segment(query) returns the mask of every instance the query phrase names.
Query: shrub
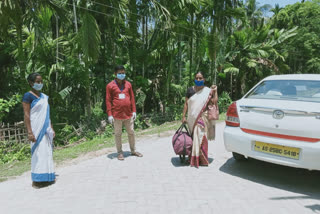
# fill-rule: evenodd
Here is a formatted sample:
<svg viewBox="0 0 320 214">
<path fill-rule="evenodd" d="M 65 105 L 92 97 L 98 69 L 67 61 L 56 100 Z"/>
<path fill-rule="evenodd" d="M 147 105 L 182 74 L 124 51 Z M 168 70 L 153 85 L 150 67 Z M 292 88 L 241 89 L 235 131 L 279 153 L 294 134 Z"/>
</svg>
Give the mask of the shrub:
<svg viewBox="0 0 320 214">
<path fill-rule="evenodd" d="M 12 96 L 9 100 L 5 100 L 1 98 L 0 99 L 0 121 L 2 121 L 2 120 L 10 111 L 14 106 L 20 102 L 21 102 L 21 95 L 16 95 Z"/>
<path fill-rule="evenodd" d="M 30 146 L 29 144 L 18 143 L 14 142 L 0 142 L 0 163 L 9 163 L 14 161 L 18 161 L 25 160 L 31 157 Z"/>
<path fill-rule="evenodd" d="M 232 104 L 232 101 L 228 93 L 224 91 L 219 97 L 218 103 L 219 107 L 220 114 L 221 113 L 226 112 L 230 104 Z"/>
</svg>

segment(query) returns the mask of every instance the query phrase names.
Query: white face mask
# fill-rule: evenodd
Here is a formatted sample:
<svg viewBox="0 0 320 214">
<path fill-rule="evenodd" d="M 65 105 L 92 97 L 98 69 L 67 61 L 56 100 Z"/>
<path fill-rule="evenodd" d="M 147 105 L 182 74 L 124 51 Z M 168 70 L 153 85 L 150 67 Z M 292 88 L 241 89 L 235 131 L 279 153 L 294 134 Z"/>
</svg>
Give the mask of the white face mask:
<svg viewBox="0 0 320 214">
<path fill-rule="evenodd" d="M 117 74 L 117 78 L 120 80 L 124 80 L 126 75 L 124 74 L 119 74 L 121 73 Z"/>
<path fill-rule="evenodd" d="M 34 84 L 32 88 L 38 91 L 41 91 L 42 87 L 43 89 L 43 84 L 42 83 L 38 84 L 40 83 L 34 83 Z"/>
</svg>

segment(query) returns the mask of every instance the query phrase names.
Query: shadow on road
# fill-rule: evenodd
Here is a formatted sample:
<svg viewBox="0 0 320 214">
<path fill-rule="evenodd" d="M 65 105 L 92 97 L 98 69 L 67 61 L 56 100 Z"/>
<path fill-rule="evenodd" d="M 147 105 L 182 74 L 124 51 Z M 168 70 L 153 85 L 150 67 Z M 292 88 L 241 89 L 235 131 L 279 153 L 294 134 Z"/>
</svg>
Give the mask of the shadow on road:
<svg viewBox="0 0 320 214">
<path fill-rule="evenodd" d="M 119 153 L 111 153 L 106 156 L 110 159 L 113 159 L 117 158 L 118 154 Z M 124 158 L 128 158 L 127 157 L 131 156 L 131 153 L 127 151 L 125 152 L 123 152 L 123 153 Z"/>
<path fill-rule="evenodd" d="M 320 205 L 319 204 L 316 204 L 312 205 L 306 206 L 304 207 L 311 209 L 313 212 L 317 213 L 317 211 L 320 211 Z"/>
<path fill-rule="evenodd" d="M 310 199 L 320 199 L 320 171 L 311 171 L 278 165 L 257 160 L 253 159 L 249 159 L 248 161 L 236 161 L 232 158 L 229 158 L 225 164 L 220 167 L 220 171 L 235 176 L 261 184 L 305 195 L 304 196 L 290 197 L 279 197 L 269 198 L 272 200 L 284 200 L 301 198 Z M 307 207 L 313 210 L 319 210 L 320 205 L 315 205 L 312 207 Z"/>
<path fill-rule="evenodd" d="M 178 157 L 172 157 L 171 160 L 172 165 L 176 167 L 184 167 L 189 166 L 191 165 L 186 163 L 182 163 L 180 162 L 180 158 Z M 214 159 L 212 158 L 208 158 L 209 162 L 210 165 L 212 163 Z M 201 165 L 200 167 L 202 167 Z M 206 167 L 205 165 L 204 167 Z"/>
<path fill-rule="evenodd" d="M 189 164 L 185 163 L 181 163 L 180 160 L 180 158 L 178 157 L 172 157 L 171 160 L 172 165 L 176 167 L 189 167 Z"/>
</svg>

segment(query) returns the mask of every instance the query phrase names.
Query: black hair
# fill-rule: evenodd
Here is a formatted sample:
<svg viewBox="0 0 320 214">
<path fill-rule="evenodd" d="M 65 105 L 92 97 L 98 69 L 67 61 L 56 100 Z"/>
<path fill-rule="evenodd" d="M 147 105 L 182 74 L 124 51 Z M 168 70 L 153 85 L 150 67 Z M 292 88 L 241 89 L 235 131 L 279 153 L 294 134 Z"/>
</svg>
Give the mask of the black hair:
<svg viewBox="0 0 320 214">
<path fill-rule="evenodd" d="M 199 72 L 195 73 L 194 77 L 196 77 L 197 74 L 201 74 L 203 77 L 204 79 L 205 77 L 205 76 L 203 72 L 201 71 L 197 71 Z"/>
<path fill-rule="evenodd" d="M 34 83 L 37 77 L 42 75 L 38 74 L 40 73 L 33 73 L 29 74 L 27 78 L 29 84 L 30 86 L 30 82 L 33 83 Z"/>
<path fill-rule="evenodd" d="M 125 70 L 124 66 L 123 65 L 119 65 L 114 68 L 114 72 L 117 73 L 118 71 Z"/>
</svg>

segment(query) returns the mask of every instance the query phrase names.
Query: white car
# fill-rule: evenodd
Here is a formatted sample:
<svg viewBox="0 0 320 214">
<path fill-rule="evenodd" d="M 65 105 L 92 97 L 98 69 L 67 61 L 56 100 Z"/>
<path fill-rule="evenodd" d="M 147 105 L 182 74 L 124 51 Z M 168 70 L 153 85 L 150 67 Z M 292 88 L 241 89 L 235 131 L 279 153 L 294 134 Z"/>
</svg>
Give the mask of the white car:
<svg viewBox="0 0 320 214">
<path fill-rule="evenodd" d="M 278 75 L 270 76 L 262 80 L 254 87 L 242 98 L 229 106 L 226 116 L 226 126 L 224 130 L 224 143 L 226 150 L 233 153 L 233 157 L 237 160 L 247 159 L 248 157 L 277 164 L 312 170 L 320 170 L 320 75 L 306 74 L 296 74 L 292 75 Z"/>
</svg>

